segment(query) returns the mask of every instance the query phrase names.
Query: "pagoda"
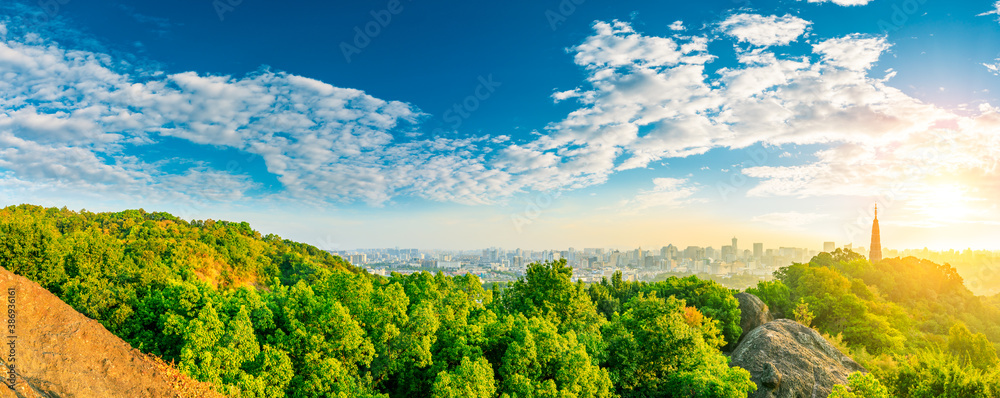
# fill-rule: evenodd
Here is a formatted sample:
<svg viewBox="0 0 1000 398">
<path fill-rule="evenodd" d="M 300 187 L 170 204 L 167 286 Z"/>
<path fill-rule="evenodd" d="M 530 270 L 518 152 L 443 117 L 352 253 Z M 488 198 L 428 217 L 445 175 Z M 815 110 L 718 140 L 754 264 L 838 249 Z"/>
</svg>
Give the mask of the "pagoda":
<svg viewBox="0 0 1000 398">
<path fill-rule="evenodd" d="M 880 233 L 878 221 L 877 216 L 877 203 L 875 206 L 875 217 L 873 223 L 871 235 L 871 242 L 869 255 L 869 259 L 871 263 L 879 262 L 882 258 L 882 253 L 880 241 Z"/>
</svg>

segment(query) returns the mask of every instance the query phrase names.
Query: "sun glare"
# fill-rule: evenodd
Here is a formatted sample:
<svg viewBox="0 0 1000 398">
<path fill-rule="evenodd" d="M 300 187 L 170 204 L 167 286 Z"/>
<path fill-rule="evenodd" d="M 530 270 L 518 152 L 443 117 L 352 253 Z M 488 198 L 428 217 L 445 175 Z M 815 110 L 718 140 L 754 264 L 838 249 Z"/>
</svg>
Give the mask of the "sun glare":
<svg viewBox="0 0 1000 398">
<path fill-rule="evenodd" d="M 913 195 L 908 202 L 910 208 L 925 221 L 950 223 L 967 220 L 974 212 L 972 204 L 978 200 L 970 195 L 970 189 L 961 184 L 956 183 L 952 184 L 942 184 L 930 185 L 918 193 Z"/>
</svg>

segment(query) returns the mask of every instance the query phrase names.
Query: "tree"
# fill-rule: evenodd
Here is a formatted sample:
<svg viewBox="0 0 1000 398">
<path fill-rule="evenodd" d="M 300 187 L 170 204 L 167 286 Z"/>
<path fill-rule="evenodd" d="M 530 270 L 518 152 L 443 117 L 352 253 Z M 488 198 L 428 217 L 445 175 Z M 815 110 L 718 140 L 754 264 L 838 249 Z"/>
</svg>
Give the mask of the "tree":
<svg viewBox="0 0 1000 398">
<path fill-rule="evenodd" d="M 566 265 L 566 258 L 558 261 L 542 263 L 533 263 L 528 265 L 525 277 L 511 284 L 504 294 L 505 309 L 511 313 L 522 313 L 529 317 L 534 316 L 545 317 L 558 327 L 560 331 L 568 331 L 596 333 L 605 321 L 597 312 L 594 304 L 581 286 L 571 282 L 572 269 Z"/>
<path fill-rule="evenodd" d="M 286 396 L 286 390 L 294 375 L 293 365 L 287 353 L 265 344 L 253 362 L 243 364 L 246 372 L 241 375 L 237 385 L 240 387 L 244 396 L 261 398 L 280 397 Z"/>
<path fill-rule="evenodd" d="M 554 325 L 546 319 L 538 317 L 526 318 L 521 314 L 508 316 L 504 321 L 506 335 L 504 340 L 509 339 L 498 372 L 501 380 L 499 392 L 501 396 L 516 397 L 550 397 L 573 396 L 581 398 L 610 398 L 612 383 L 607 370 L 601 368 L 594 363 L 586 348 L 577 338 L 576 332 L 570 331 L 560 333 Z"/>
<path fill-rule="evenodd" d="M 442 371 L 438 374 L 433 386 L 431 398 L 491 398 L 496 390 L 495 382 L 492 368 L 486 359 L 481 357 L 474 360 L 464 357 L 458 367 L 452 371 Z"/>
<path fill-rule="evenodd" d="M 364 379 L 360 371 L 370 365 L 374 355 L 374 348 L 357 321 L 340 302 L 318 294 L 303 280 L 290 288 L 282 287 L 275 293 L 272 304 L 277 330 L 268 342 L 280 350 L 295 354 L 291 358 L 295 373 L 288 387 L 292 396 L 310 396 L 341 395 L 350 396 L 369 395 L 371 386 Z"/>
<path fill-rule="evenodd" d="M 683 278 L 671 277 L 664 281 L 652 284 L 649 289 L 661 298 L 674 297 L 684 300 L 688 304 L 694 306 L 703 314 L 717 323 L 725 344 L 731 349 L 735 347 L 736 342 L 743 332 L 740 323 L 739 301 L 733 296 L 733 291 L 713 281 L 698 279 L 695 275 Z"/>
<path fill-rule="evenodd" d="M 187 325 L 183 333 L 184 341 L 180 354 L 180 361 L 177 366 L 183 371 L 198 380 L 210 382 L 216 385 L 221 385 L 222 359 L 215 348 L 225 331 L 225 324 L 219 319 L 219 315 L 210 301 L 199 311 L 197 319 L 191 320 Z"/>
<path fill-rule="evenodd" d="M 983 397 L 990 398 L 1000 396 L 1000 370 L 995 367 L 987 370 L 978 369 L 945 352 L 933 350 L 931 351 L 920 351 L 915 354 L 900 358 L 898 368 L 883 377 L 893 396 L 904 398 L 922 398 L 926 397 L 945 398 Z"/>
<path fill-rule="evenodd" d="M 812 327 L 812 322 L 815 317 L 813 313 L 809 309 L 809 305 L 801 298 L 799 302 L 794 311 L 794 317 L 797 322 L 808 327 Z"/>
<path fill-rule="evenodd" d="M 962 362 L 973 366 L 979 369 L 987 369 L 998 365 L 997 351 L 984 334 L 980 333 L 972 334 L 966 326 L 962 323 L 957 323 L 949 329 L 948 350 Z"/>
<path fill-rule="evenodd" d="M 848 386 L 838 385 L 834 386 L 829 398 L 892 398 L 887 388 L 882 385 L 871 373 L 867 373 L 855 372 L 848 376 Z"/>
<path fill-rule="evenodd" d="M 775 318 L 784 318 L 792 314 L 791 290 L 780 280 L 775 280 L 771 281 L 765 281 L 759 282 L 757 286 L 753 288 L 746 289 L 746 292 L 754 295 L 761 299 L 767 305 L 770 312 Z"/>
<path fill-rule="evenodd" d="M 685 317 L 683 301 L 670 297 L 664 300 L 653 293 L 648 296 L 640 294 L 627 303 L 625 313 L 618 317 L 605 327 L 608 345 L 608 355 L 607 366 L 620 395 L 624 397 L 663 396 L 744 397 L 757 388 L 746 370 L 728 367 L 728 360 L 705 340 L 717 338 L 718 332 L 712 322 L 698 323 L 697 317 Z"/>
</svg>

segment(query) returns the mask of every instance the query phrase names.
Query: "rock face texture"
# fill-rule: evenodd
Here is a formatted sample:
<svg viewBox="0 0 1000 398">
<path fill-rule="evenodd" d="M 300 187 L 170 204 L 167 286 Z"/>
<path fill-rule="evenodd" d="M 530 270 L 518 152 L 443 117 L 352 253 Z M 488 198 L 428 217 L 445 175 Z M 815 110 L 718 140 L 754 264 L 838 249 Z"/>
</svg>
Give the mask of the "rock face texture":
<svg viewBox="0 0 1000 398">
<path fill-rule="evenodd" d="M 767 306 L 761 299 L 754 295 L 749 293 L 739 293 L 733 296 L 739 301 L 739 308 L 741 312 L 741 320 L 740 325 L 742 329 L 742 334 L 738 340 L 739 343 L 753 330 L 762 325 L 773 320 Z"/>
<path fill-rule="evenodd" d="M 867 372 L 864 368 L 853 360 L 839 351 L 814 330 L 791 320 L 779 319 L 765 324 L 747 333 L 742 341 L 736 348 L 731 357 L 731 365 L 747 369 L 751 374 L 751 378 L 758 386 L 757 391 L 751 394 L 750 398 L 811 398 L 816 397 L 823 398 L 829 395 L 834 384 L 846 384 L 848 375 L 856 371 Z"/>
<path fill-rule="evenodd" d="M 0 355 L 0 375 L 4 383 L 0 388 L 0 398 L 15 397 L 21 398 L 118 397 L 164 397 L 217 396 L 203 384 L 192 382 L 165 363 L 143 354 L 109 332 L 98 322 L 79 313 L 39 285 L 0 267 L 0 295 L 6 307 L 0 335 L 3 346 Z M 13 376 L 9 369 L 13 366 Z"/>
</svg>

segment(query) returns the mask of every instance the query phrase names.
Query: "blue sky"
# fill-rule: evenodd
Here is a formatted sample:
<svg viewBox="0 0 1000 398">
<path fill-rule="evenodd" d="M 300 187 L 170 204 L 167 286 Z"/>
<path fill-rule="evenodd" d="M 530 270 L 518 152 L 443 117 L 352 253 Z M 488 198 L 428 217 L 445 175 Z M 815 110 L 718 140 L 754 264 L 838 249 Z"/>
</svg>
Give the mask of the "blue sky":
<svg viewBox="0 0 1000 398">
<path fill-rule="evenodd" d="M 586 0 L 495 2 L 358 1 L 284 3 L 229 0 L 186 2 L 5 2 L 0 12 L 0 202 L 106 210 L 140 207 L 173 212 L 184 218 L 248 220 L 258 229 L 334 250 L 368 247 L 471 248 L 493 246 L 536 248 L 684 245 L 720 245 L 733 235 L 770 245 L 820 247 L 824 240 L 866 246 L 873 202 L 879 202 L 884 244 L 889 247 L 998 248 L 993 238 L 1000 230 L 999 108 L 1000 4 L 989 1 L 888 0 L 663 2 Z"/>
</svg>

